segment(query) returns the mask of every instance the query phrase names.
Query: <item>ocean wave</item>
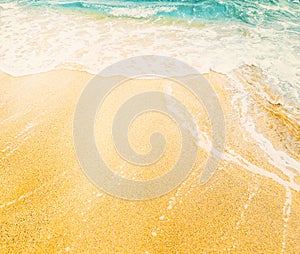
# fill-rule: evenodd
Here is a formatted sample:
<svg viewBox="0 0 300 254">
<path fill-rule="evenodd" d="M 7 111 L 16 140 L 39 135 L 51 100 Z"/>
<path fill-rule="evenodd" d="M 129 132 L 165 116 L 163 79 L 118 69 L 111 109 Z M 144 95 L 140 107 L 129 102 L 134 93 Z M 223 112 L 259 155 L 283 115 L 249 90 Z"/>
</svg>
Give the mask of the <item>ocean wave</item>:
<svg viewBox="0 0 300 254">
<path fill-rule="evenodd" d="M 37 6 L 58 7 L 72 9 L 81 9 L 95 11 L 103 14 L 121 16 L 127 16 L 136 18 L 161 17 L 168 17 L 188 19 L 208 20 L 215 21 L 217 20 L 222 21 L 227 20 L 237 22 L 241 22 L 250 25 L 265 27 L 282 30 L 287 29 L 291 26 L 294 30 L 300 31 L 300 27 L 299 23 L 300 17 L 300 6 L 299 1 L 285 0 L 287 1 L 267 0 L 262 0 L 256 1 L 248 0 L 244 1 L 240 0 L 232 0 L 228 1 L 220 0 L 151 0 L 115 0 L 111 1 L 99 0 L 69 0 L 65 1 L 49 0 L 34 1 L 24 0 L 18 0 L 17 3 L 24 6 Z M 10 0 L 2 0 L 0 3 L 5 2 L 13 2 Z"/>
<path fill-rule="evenodd" d="M 38 1 L 39 8 L 32 8 L 34 1 L 20 1 L 16 4 L 9 1 L 1 1 L 0 54 L 0 69 L 16 76 L 45 71 L 61 67 L 88 71 L 92 73 L 97 73 L 108 65 L 127 57 L 146 54 L 158 54 L 178 58 L 192 65 L 202 72 L 207 72 L 211 69 L 227 74 L 245 65 L 254 65 L 262 70 L 265 75 L 265 82 L 275 96 L 277 102 L 284 105 L 296 114 L 300 114 L 294 105 L 299 105 L 300 97 L 300 67 L 299 63 L 300 55 L 300 49 L 299 45 L 300 35 L 297 31 L 299 24 L 284 22 L 286 29 L 282 30 L 275 24 L 275 28 L 260 27 L 238 22 L 189 22 L 182 22 L 178 19 L 148 19 L 158 13 L 173 13 L 181 3 L 175 1 L 167 5 L 163 2 L 155 2 L 157 7 L 152 9 L 141 5 L 140 9 L 130 8 L 130 0 L 124 9 L 124 1 L 120 2 L 119 7 L 115 6 L 109 16 L 100 15 L 96 12 L 90 13 L 82 12 L 81 8 L 93 8 L 87 4 L 98 8 L 95 1 L 51 1 L 53 5 L 65 5 L 69 8 L 50 8 L 46 5 L 49 1 Z M 289 19 L 296 18 L 294 11 L 289 7 L 281 8 L 279 3 L 269 4 L 260 1 L 261 7 L 267 10 L 270 6 L 273 11 L 288 13 Z M 238 0 L 229 2 L 237 4 Z M 182 2 L 187 5 L 191 2 Z M 102 6 L 101 2 L 96 2 Z M 134 17 L 139 19 L 129 19 Z"/>
<path fill-rule="evenodd" d="M 114 8 L 108 13 L 111 15 L 119 17 L 125 17 L 144 18 L 151 17 L 159 13 L 168 13 L 173 11 L 177 9 L 174 7 L 158 7 L 154 8 L 144 7 L 138 7 L 138 8 L 131 9 L 133 8 Z"/>
</svg>

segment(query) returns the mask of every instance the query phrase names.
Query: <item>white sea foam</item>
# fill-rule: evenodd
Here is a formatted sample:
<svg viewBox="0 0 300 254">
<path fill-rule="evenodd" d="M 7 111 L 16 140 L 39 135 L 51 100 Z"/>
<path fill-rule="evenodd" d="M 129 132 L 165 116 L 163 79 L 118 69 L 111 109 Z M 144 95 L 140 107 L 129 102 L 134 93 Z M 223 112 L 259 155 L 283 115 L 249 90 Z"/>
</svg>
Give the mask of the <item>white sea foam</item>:
<svg viewBox="0 0 300 254">
<path fill-rule="evenodd" d="M 161 6 L 163 7 L 158 7 L 152 8 L 148 7 L 128 8 L 123 8 L 125 7 L 119 8 L 115 8 L 110 11 L 110 14 L 114 16 L 127 17 L 144 18 L 151 17 L 160 12 L 170 12 L 176 9 L 175 7 L 167 7 Z"/>
<path fill-rule="evenodd" d="M 16 76 L 41 72 L 61 67 L 72 69 L 86 70 L 92 73 L 98 73 L 105 67 L 127 57 L 146 54 L 155 54 L 175 57 L 188 63 L 202 72 L 207 72 L 211 69 L 224 73 L 228 73 L 234 69 L 246 64 L 253 64 L 259 67 L 267 74 L 270 84 L 276 88 L 282 96 L 288 98 L 298 104 L 300 96 L 300 67 L 299 62 L 300 56 L 299 37 L 297 33 L 252 27 L 244 24 L 227 24 L 217 23 L 204 26 L 158 22 L 152 22 L 148 19 L 138 19 L 102 17 L 95 15 L 90 15 L 77 11 L 54 9 L 43 7 L 31 8 L 21 7 L 15 3 L 0 4 L 1 25 L 0 30 L 0 70 Z M 143 17 L 159 11 L 173 11 L 167 7 L 164 6 L 145 10 L 134 9 L 130 10 Z M 129 13 L 114 8 L 114 15 L 123 16 Z"/>
</svg>

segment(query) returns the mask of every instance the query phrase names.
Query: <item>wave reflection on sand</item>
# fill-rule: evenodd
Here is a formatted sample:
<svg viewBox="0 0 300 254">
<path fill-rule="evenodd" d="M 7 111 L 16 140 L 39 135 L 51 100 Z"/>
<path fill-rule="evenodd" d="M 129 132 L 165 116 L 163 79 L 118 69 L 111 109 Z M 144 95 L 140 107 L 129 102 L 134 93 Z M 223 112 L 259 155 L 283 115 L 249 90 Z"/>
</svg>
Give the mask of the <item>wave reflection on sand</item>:
<svg viewBox="0 0 300 254">
<path fill-rule="evenodd" d="M 284 139 L 284 133 L 278 136 L 277 129 L 268 128 L 279 117 L 268 113 L 261 103 L 250 103 L 246 98 L 256 93 L 244 83 L 245 91 L 238 94 L 234 90 L 240 88 L 231 83 L 229 78 L 224 75 L 212 72 L 205 75 L 216 91 L 225 114 L 227 134 L 225 154 L 216 174 L 205 186 L 199 184 L 202 167 L 207 157 L 210 135 L 208 122 L 203 120 L 206 114 L 202 107 L 194 101 L 193 96 L 174 86 L 161 86 L 162 91 L 171 93 L 183 102 L 192 112 L 199 127 L 198 138 L 199 154 L 195 165 L 191 174 L 176 190 L 158 199 L 137 202 L 118 199 L 110 196 L 96 189 L 85 177 L 77 162 L 72 142 L 72 122 L 74 110 L 81 91 L 92 77 L 89 73 L 75 71 L 59 70 L 17 78 L 1 73 L 1 84 L 5 88 L 2 93 L 6 107 L 2 111 L 9 110 L 2 122 L 0 139 L 2 187 L 1 203 L 1 251 L 7 252 L 43 250 L 54 252 L 65 250 L 73 251 L 110 252 L 124 251 L 124 245 L 131 252 L 167 252 L 224 251 L 254 251 L 287 252 L 296 253 L 299 248 L 297 241 L 300 209 L 299 205 L 300 177 L 299 157 L 285 145 L 290 142 Z M 123 163 L 108 149 L 110 145 L 102 134 L 99 145 L 106 153 L 106 160 L 113 165 L 116 171 L 125 177 L 143 177 L 143 172 L 149 176 L 149 171 L 138 171 Z M 171 165 L 177 149 L 176 132 L 170 125 L 161 124 L 159 128 L 167 128 L 169 149 L 157 173 L 163 172 L 166 166 Z M 156 118 L 163 123 L 165 119 L 154 115 L 142 119 L 135 127 L 132 138 L 133 145 L 144 146 L 137 141 L 148 131 L 142 125 L 155 127 Z M 23 84 L 28 86 L 28 92 L 33 94 L 32 98 L 23 97 L 19 90 L 15 88 Z M 130 94 L 130 89 L 125 87 L 115 95 L 121 98 Z M 16 115 L 20 106 L 31 109 L 31 113 Z M 9 144 L 18 149 L 8 156 L 6 148 Z M 97 126 L 101 127 L 101 117 L 106 115 L 101 113 Z M 146 83 L 140 80 L 140 90 Z M 114 101 L 106 109 L 111 110 L 114 105 Z M 278 128 L 285 128 L 285 122 L 281 126 L 276 122 Z M 35 125 L 30 124 L 34 119 Z"/>
</svg>

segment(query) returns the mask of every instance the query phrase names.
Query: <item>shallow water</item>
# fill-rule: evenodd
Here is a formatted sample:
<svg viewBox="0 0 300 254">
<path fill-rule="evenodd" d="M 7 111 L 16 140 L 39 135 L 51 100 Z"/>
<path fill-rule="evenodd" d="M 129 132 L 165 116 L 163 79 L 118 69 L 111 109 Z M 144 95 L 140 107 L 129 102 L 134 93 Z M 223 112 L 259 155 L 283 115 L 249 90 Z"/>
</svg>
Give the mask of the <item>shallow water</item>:
<svg viewBox="0 0 300 254">
<path fill-rule="evenodd" d="M 229 75 L 234 71 L 246 65 L 253 65 L 261 69 L 264 74 L 263 82 L 270 90 L 277 103 L 282 103 L 295 117 L 299 116 L 300 82 L 300 49 L 299 45 L 300 37 L 300 6 L 298 1 L 245 1 L 108 1 L 51 1 L 0 1 L 1 6 L 0 13 L 1 17 L 0 38 L 0 70 L 17 76 L 45 71 L 61 67 L 84 70 L 94 73 L 98 73 L 106 66 L 124 58 L 144 54 L 157 54 L 175 57 L 182 60 L 195 67 L 204 73 L 211 69 Z"/>
</svg>

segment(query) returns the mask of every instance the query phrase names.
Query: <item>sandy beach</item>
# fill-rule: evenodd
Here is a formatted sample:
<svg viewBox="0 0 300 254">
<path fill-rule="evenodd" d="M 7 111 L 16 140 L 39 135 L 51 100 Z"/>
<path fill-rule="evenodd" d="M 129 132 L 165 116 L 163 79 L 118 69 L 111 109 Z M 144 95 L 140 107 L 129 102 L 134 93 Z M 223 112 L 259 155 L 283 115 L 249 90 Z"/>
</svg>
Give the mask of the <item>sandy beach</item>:
<svg viewBox="0 0 300 254">
<path fill-rule="evenodd" d="M 86 178 L 77 160 L 73 145 L 72 128 L 74 111 L 81 92 L 94 75 L 84 72 L 60 69 L 48 72 L 17 77 L 0 72 L 0 176 L 0 253 L 209 253 L 300 253 L 300 186 L 299 125 L 292 123 L 280 110 L 280 106 L 262 101 L 254 85 L 245 84 L 245 93 L 237 92 L 227 76 L 214 72 L 204 75 L 216 91 L 226 118 L 226 145 L 223 158 L 217 172 L 207 184 L 200 186 L 200 175 L 207 156 L 206 148 L 200 146 L 198 156 L 192 172 L 180 186 L 168 194 L 156 199 L 144 201 L 128 201 L 111 196 L 98 189 Z M 167 144 L 166 153 L 156 166 L 151 166 L 143 171 L 125 164 L 117 157 L 107 134 L 109 130 L 109 118 L 118 106 L 133 90 L 130 82 L 113 95 L 114 100 L 108 102 L 97 119 L 96 137 L 99 150 L 103 152 L 107 161 L 119 174 L 133 179 L 154 177 L 166 171 L 173 162 L 178 153 L 178 129 L 160 115 L 153 114 L 137 120 L 129 137 L 132 145 L 142 152 L 150 148 L 146 138 L 149 133 L 149 124 L 166 135 Z M 211 136 L 205 110 L 190 94 L 174 84 L 169 84 L 173 89 L 173 94 L 189 108 L 201 130 Z M 244 98 L 247 94 L 255 103 L 244 113 Z M 152 89 L 165 91 L 165 81 L 152 83 Z M 148 88 L 151 81 L 131 81 L 141 83 L 136 93 Z M 253 80 L 258 79 L 259 73 L 253 69 Z M 251 116 L 252 121 L 246 119 Z"/>
</svg>

